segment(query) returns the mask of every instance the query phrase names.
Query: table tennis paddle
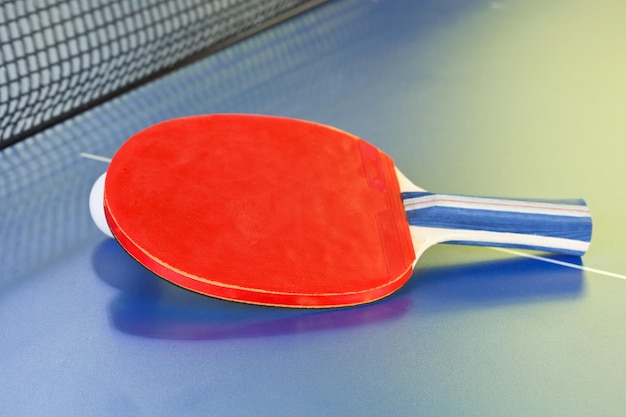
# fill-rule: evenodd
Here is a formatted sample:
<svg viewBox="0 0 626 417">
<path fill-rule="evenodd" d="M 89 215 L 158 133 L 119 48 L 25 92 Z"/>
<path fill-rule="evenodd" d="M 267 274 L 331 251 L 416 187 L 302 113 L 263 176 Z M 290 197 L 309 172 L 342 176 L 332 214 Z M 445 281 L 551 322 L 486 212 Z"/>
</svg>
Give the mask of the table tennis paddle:
<svg viewBox="0 0 626 417">
<path fill-rule="evenodd" d="M 587 249 L 591 238 L 591 218 L 583 200 L 515 200 L 434 194 L 417 187 L 397 170 L 392 159 L 374 146 L 350 134 L 328 126 L 296 119 L 251 115 L 208 115 L 175 119 L 157 124 L 134 135 L 114 155 L 105 177 L 102 206 L 109 228 L 124 249 L 152 272 L 184 288 L 215 297 L 255 304 L 297 307 L 332 307 L 354 305 L 375 301 L 397 291 L 410 276 L 419 256 L 430 246 L 442 242 L 535 249 L 581 256 Z"/>
</svg>

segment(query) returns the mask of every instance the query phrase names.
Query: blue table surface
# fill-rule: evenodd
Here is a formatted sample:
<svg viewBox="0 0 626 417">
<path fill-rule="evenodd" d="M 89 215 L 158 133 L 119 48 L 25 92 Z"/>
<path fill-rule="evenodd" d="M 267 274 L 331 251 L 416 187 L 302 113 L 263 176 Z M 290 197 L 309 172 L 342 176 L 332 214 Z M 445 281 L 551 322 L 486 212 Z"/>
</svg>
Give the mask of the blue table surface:
<svg viewBox="0 0 626 417">
<path fill-rule="evenodd" d="M 624 177 L 626 71 L 624 5 L 602 1 L 479 1 L 348 0 L 329 2 L 42 132 L 0 154 L 0 415 L 21 416 L 454 416 L 622 416 L 626 407 L 624 390 L 626 331 L 626 229 Z M 582 258 L 548 257 L 565 265 L 484 248 L 438 245 L 425 253 L 408 284 L 381 302 L 353 308 L 312 311 L 251 306 L 213 299 L 182 290 L 146 271 L 92 225 L 87 204 L 89 189 L 107 164 L 79 157 L 82 151 L 110 157 L 131 134 L 159 121 L 179 116 L 222 112 L 276 114 L 327 123 L 362 137 L 390 154 L 406 175 L 424 188 L 440 192 L 532 198 L 585 197 L 595 221 L 591 250 Z"/>
</svg>

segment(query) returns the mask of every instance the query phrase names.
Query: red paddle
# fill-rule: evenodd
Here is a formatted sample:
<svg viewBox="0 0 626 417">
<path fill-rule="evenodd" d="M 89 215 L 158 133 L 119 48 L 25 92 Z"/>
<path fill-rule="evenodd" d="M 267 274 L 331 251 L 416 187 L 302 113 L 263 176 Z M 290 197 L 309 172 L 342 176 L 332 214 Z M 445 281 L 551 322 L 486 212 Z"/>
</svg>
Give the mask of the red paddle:
<svg viewBox="0 0 626 417">
<path fill-rule="evenodd" d="M 488 236 L 502 234 L 498 229 L 479 236 L 460 233 L 430 239 L 433 228 L 411 222 L 425 231 L 425 237 L 417 237 L 407 218 L 407 200 L 418 195 L 430 195 L 396 174 L 393 161 L 375 147 L 352 135 L 324 125 L 284 118 L 244 115 L 209 115 L 172 120 L 155 125 L 131 137 L 113 157 L 107 172 L 104 190 L 104 208 L 107 221 L 116 239 L 133 257 L 160 276 L 187 289 L 220 298 L 258 304 L 303 307 L 328 307 L 360 304 L 379 299 L 398 289 L 410 276 L 417 258 L 429 245 L 446 240 L 466 240 L 474 243 L 544 247 L 567 253 L 583 252 L 585 248 L 556 244 L 573 238 L 549 235 L 543 243 L 523 238 L 508 240 Z M 576 222 L 587 222 L 588 214 L 580 203 L 560 202 Z M 415 192 L 402 196 L 399 181 L 403 182 L 403 191 Z"/>
</svg>

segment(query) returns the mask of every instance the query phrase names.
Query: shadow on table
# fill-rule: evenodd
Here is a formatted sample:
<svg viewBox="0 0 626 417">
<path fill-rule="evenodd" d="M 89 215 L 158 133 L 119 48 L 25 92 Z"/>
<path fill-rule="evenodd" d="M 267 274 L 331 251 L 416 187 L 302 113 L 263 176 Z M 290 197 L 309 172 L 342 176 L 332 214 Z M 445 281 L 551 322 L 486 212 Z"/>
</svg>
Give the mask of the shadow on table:
<svg viewBox="0 0 626 417">
<path fill-rule="evenodd" d="M 527 303 L 579 298 L 584 292 L 583 270 L 534 259 L 519 257 L 513 257 L 498 260 L 424 269 L 417 267 L 410 281 L 399 291 L 399 295 L 410 292 L 412 300 L 412 309 L 420 313 L 492 307 L 517 303 Z M 546 255 L 547 259 L 579 266 L 583 263 L 579 257 L 559 255 Z"/>
<path fill-rule="evenodd" d="M 577 270 L 534 260 L 517 258 L 491 262 L 418 270 L 403 288 L 389 297 L 368 305 L 336 309 L 306 310 L 249 305 L 212 298 L 183 289 L 160 278 L 146 269 L 126 253 L 114 239 L 107 239 L 100 243 L 93 252 L 92 260 L 95 271 L 103 281 L 121 291 L 109 304 L 109 313 L 113 327 L 125 333 L 149 338 L 191 340 L 210 340 L 274 336 L 352 328 L 397 320 L 412 311 L 418 314 L 514 303 L 577 297 L 583 290 L 582 273 Z M 581 262 L 576 258 L 567 258 L 568 262 Z"/>
</svg>

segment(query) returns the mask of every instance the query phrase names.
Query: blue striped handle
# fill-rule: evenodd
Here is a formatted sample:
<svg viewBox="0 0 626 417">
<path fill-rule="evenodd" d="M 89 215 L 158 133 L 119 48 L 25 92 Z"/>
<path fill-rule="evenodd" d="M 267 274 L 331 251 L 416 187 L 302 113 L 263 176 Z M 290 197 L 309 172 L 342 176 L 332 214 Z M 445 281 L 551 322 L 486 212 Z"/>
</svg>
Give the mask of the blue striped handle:
<svg viewBox="0 0 626 417">
<path fill-rule="evenodd" d="M 435 236 L 435 243 L 450 243 L 502 247 L 511 247 L 552 252 L 579 256 L 585 253 L 591 239 L 592 223 L 588 208 L 583 200 L 539 200 L 505 199 L 438 194 L 426 192 L 403 192 L 402 197 L 409 224 L 413 228 L 420 229 L 429 236 Z"/>
</svg>

